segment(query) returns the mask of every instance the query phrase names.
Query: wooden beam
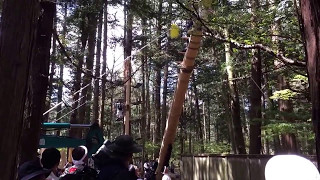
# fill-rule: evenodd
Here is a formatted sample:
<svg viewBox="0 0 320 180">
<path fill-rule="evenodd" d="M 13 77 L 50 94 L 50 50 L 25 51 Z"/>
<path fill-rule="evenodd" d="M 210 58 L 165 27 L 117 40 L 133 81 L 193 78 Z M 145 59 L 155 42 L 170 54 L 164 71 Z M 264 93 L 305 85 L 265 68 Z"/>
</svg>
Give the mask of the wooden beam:
<svg viewBox="0 0 320 180">
<path fill-rule="evenodd" d="M 185 94 L 187 90 L 190 77 L 194 67 L 194 62 L 199 50 L 202 37 L 202 31 L 198 30 L 194 30 L 190 38 L 190 43 L 189 41 L 188 47 L 181 64 L 181 69 L 178 78 L 177 86 L 175 91 L 174 98 L 173 102 L 172 102 L 168 117 L 161 147 L 159 157 L 159 163 L 156 171 L 157 179 L 160 177 L 162 168 L 166 164 L 170 157 L 173 143 L 175 138 L 180 116 L 185 98 Z"/>
</svg>

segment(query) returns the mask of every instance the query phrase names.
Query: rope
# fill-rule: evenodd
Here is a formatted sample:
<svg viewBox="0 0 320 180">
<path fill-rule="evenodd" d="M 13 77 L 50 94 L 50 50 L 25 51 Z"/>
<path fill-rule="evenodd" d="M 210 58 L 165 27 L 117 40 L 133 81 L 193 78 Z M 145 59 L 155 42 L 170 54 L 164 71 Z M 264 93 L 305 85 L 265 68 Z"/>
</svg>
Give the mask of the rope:
<svg viewBox="0 0 320 180">
<path fill-rule="evenodd" d="M 136 51 L 136 52 L 124 59 L 123 63 L 130 58 L 131 58 L 135 55 L 141 51 L 145 48 L 152 44 L 155 41 L 163 35 L 158 35 L 160 36 L 157 36 L 151 41 Z M 63 101 L 61 101 L 61 102 L 57 104 L 45 112 L 44 111 L 43 116 L 49 113 L 63 103 Z M 124 85 L 128 80 L 132 78 L 135 74 L 145 63 L 144 61 L 136 70 L 136 71 L 131 74 L 130 78 L 129 78 L 121 85 Z M 85 86 L 81 88 L 77 91 L 72 94 L 72 96 L 76 95 L 77 94 L 90 85 L 91 85 L 91 82 Z M 59 120 L 63 117 L 64 117 L 69 114 L 75 110 L 79 108 L 80 107 L 75 107 L 77 108 L 73 109 L 63 116 L 58 119 L 52 122 L 55 122 Z M 100 78 L 96 78 L 94 81 L 101 79 L 102 77 L 108 73 L 108 71 L 100 76 Z M 118 61 L 121 56 L 119 56 L 116 61 Z M 85 103 L 81 104 L 81 106 L 88 102 L 86 101 Z M 78 101 L 80 98 L 77 100 Z"/>
<path fill-rule="evenodd" d="M 58 121 L 68 115 L 73 112 L 77 109 L 81 107 L 89 102 L 93 102 L 91 101 L 87 101 L 83 103 L 70 111 L 64 115 L 60 117 L 60 118 L 53 121 L 51 122 L 54 123 Z"/>
</svg>

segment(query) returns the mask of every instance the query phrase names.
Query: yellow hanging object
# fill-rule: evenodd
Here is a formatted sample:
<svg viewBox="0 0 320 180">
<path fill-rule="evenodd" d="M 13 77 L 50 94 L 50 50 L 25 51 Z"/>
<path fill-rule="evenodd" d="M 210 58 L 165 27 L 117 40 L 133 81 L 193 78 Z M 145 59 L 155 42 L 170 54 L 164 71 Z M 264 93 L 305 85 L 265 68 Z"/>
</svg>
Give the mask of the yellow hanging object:
<svg viewBox="0 0 320 180">
<path fill-rule="evenodd" d="M 174 39 L 179 37 L 179 33 L 180 29 L 179 28 L 176 24 L 172 24 L 170 30 L 170 38 Z"/>
</svg>

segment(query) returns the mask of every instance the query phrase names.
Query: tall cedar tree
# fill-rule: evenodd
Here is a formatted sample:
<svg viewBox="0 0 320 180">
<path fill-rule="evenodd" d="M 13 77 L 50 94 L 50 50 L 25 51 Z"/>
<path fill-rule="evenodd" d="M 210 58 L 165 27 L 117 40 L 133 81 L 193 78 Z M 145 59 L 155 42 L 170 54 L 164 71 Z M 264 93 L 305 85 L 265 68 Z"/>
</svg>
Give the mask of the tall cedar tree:
<svg viewBox="0 0 320 180">
<path fill-rule="evenodd" d="M 306 55 L 308 75 L 309 77 L 310 88 L 312 107 L 312 119 L 316 136 L 316 152 L 317 154 L 318 168 L 320 163 L 320 138 L 319 134 L 320 130 L 320 87 L 319 81 L 320 73 L 318 64 L 320 60 L 320 18 L 319 20 L 320 14 L 320 2 L 317 0 L 301 0 L 300 3 L 301 11 L 303 22 L 303 29 L 305 41 Z"/>
<path fill-rule="evenodd" d="M 101 46 L 102 34 L 103 16 L 103 10 L 102 10 L 99 12 L 98 31 L 97 46 L 96 50 L 96 54 L 95 73 L 95 77 L 100 77 L 100 68 Z M 99 121 L 100 126 L 101 125 L 101 121 L 100 114 L 101 116 L 100 109 L 100 98 L 99 98 L 101 93 L 99 84 L 100 80 L 96 79 L 94 82 L 94 93 L 93 112 L 93 117 L 92 122 Z"/>
<path fill-rule="evenodd" d="M 250 93 L 250 108 L 249 112 L 250 124 L 250 140 L 249 153 L 252 154 L 260 154 L 261 148 L 261 120 L 262 116 L 261 111 L 261 98 L 262 94 L 261 89 L 261 81 L 262 77 L 261 66 L 261 52 L 259 49 L 255 49 L 251 51 L 253 55 L 251 62 L 251 66 Z M 259 4 L 259 0 L 251 0 L 252 8 L 252 29 L 257 28 L 257 13 Z"/>
<path fill-rule="evenodd" d="M 161 78 L 161 74 L 162 64 L 159 60 L 154 64 L 156 64 L 155 69 L 155 84 L 154 86 L 155 90 L 154 94 L 155 98 L 155 130 L 154 143 L 158 145 L 160 144 L 161 139 L 161 105 L 160 98 Z M 158 9 L 157 28 L 157 34 L 158 36 L 161 34 L 162 30 L 162 22 L 163 22 L 162 18 L 163 4 L 163 0 L 159 0 L 158 5 Z M 157 158 L 159 155 L 159 148 L 155 148 L 154 154 L 154 158 Z M 161 38 L 159 38 L 158 41 L 158 49 L 160 53 L 162 51 L 161 46 Z"/>
<path fill-rule="evenodd" d="M 241 123 L 240 109 L 239 96 L 236 81 L 232 78 L 234 78 L 233 74 L 232 61 L 230 45 L 229 43 L 225 43 L 225 56 L 226 62 L 227 68 L 226 66 L 227 71 L 228 81 L 230 94 L 230 98 L 231 118 L 231 125 L 230 123 L 231 135 L 232 143 L 234 144 L 234 148 L 235 154 L 246 154 L 246 150 L 244 140 Z M 229 30 L 225 29 L 225 36 L 228 37 L 228 31 Z"/>
<path fill-rule="evenodd" d="M 108 18 L 107 5 L 108 5 L 106 0 L 104 6 L 104 22 L 103 26 L 104 30 L 103 35 L 103 46 L 102 55 L 103 59 L 102 64 L 102 69 L 101 73 L 103 74 L 102 78 L 101 91 L 101 108 L 100 113 L 101 111 L 100 119 L 101 117 L 100 126 L 101 127 L 103 127 L 103 123 L 105 118 L 105 112 L 106 96 L 106 80 L 107 74 L 106 76 L 107 62 L 107 40 L 108 36 L 107 31 L 108 33 L 108 26 L 107 28 L 108 23 L 107 22 Z"/>
<path fill-rule="evenodd" d="M 55 15 L 55 10 L 56 6 L 55 3 L 46 1 L 41 3 L 41 7 L 43 12 L 39 18 L 38 23 L 38 27 L 36 45 L 35 49 L 37 50 L 35 55 L 32 61 L 31 74 L 31 87 L 31 97 L 32 99 L 28 101 L 28 105 L 31 109 L 30 116 L 25 119 L 23 132 L 22 136 L 21 147 L 20 164 L 27 161 L 34 159 L 37 155 L 37 151 L 39 144 L 39 140 L 41 125 L 44 119 L 43 117 L 43 113 L 45 110 L 45 103 L 48 86 L 49 67 L 50 57 L 51 39 L 52 35 L 53 23 L 53 19 Z"/>
<path fill-rule="evenodd" d="M 0 138 L 0 151 L 1 157 L 0 170 L 1 178 L 4 180 L 11 180 L 16 179 L 16 174 L 19 146 L 23 123 L 24 106 L 26 95 L 26 90 L 28 86 L 28 80 L 31 61 L 35 54 L 36 35 L 37 23 L 40 11 L 39 0 L 5 0 L 3 4 L 3 9 L 1 17 L 0 51 L 0 88 L 0 115 L 1 122 L 0 131 L 2 134 Z"/>
<path fill-rule="evenodd" d="M 71 115 L 70 123 L 74 124 L 83 123 L 83 118 L 81 118 L 80 113 L 84 111 L 83 103 L 83 99 L 85 99 L 85 97 L 81 97 L 80 103 L 79 104 L 80 93 L 82 78 L 81 79 L 83 65 L 84 63 L 84 54 L 87 43 L 88 37 L 88 20 L 86 14 L 82 11 L 81 14 L 80 27 L 79 27 L 81 35 L 80 37 L 81 45 L 80 52 L 80 56 L 78 59 L 78 64 L 76 68 L 75 74 L 75 78 L 73 84 L 73 92 L 78 92 L 73 95 L 73 102 L 72 109 L 75 109 L 74 110 Z M 81 131 L 80 129 L 72 128 L 69 132 L 70 137 L 74 137 L 81 138 Z M 84 6 L 84 4 L 80 4 L 80 6 Z M 80 108 L 78 107 L 81 106 Z"/>
<path fill-rule="evenodd" d="M 124 44 L 124 57 L 126 60 L 124 63 L 125 68 L 124 75 L 126 83 L 125 84 L 124 90 L 126 102 L 125 113 L 125 124 L 127 120 L 129 124 L 128 134 L 131 134 L 130 120 L 131 112 L 130 104 L 131 104 L 131 57 L 133 38 L 132 40 L 133 22 L 133 18 L 132 1 L 127 1 L 125 4 L 125 9 L 124 7 L 125 15 L 125 26 L 124 31 L 125 35 Z"/>
</svg>

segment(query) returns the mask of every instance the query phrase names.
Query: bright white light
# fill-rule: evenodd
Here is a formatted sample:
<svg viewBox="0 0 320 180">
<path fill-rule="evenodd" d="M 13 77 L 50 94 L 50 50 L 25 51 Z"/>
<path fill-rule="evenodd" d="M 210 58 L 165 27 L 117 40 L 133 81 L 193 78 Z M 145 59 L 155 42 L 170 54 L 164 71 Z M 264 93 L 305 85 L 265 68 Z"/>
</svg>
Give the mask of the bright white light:
<svg viewBox="0 0 320 180">
<path fill-rule="evenodd" d="M 295 155 L 279 155 L 272 157 L 267 163 L 265 169 L 265 176 L 266 180 L 320 180 L 320 176 L 318 171 L 314 164 L 310 161 L 309 160 L 299 156 Z"/>
</svg>

